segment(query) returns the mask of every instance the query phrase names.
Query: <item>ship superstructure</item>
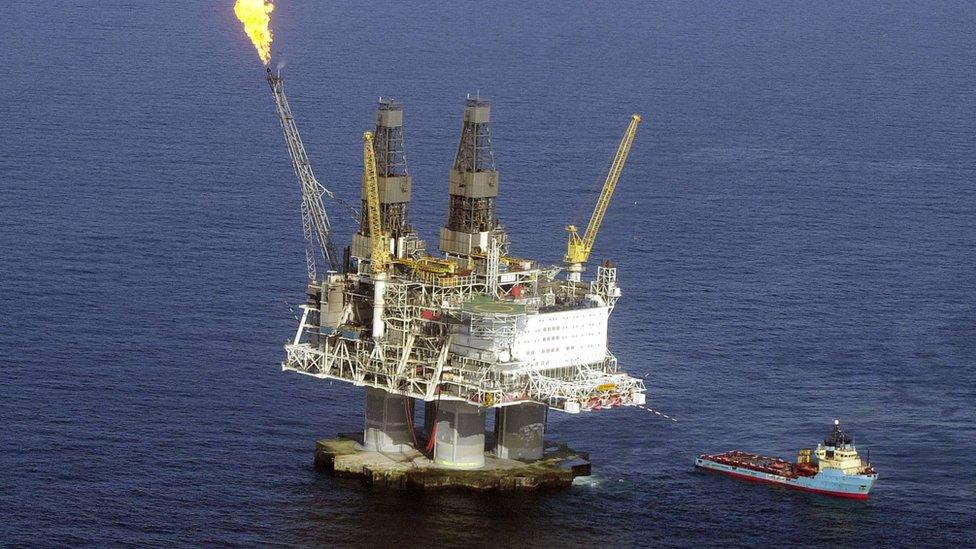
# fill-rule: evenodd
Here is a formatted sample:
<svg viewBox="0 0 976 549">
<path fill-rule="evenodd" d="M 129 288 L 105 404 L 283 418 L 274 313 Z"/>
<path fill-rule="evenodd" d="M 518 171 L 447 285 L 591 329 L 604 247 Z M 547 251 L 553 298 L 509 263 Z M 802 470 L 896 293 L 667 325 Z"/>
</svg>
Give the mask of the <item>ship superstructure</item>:
<svg viewBox="0 0 976 549">
<path fill-rule="evenodd" d="M 560 278 L 560 268 L 508 255 L 509 240 L 497 213 L 499 178 L 491 143 L 490 103 L 481 97 L 467 97 L 457 152 L 448 176 L 448 215 L 439 235 L 440 257 L 431 256 L 409 222 L 408 207 L 413 189 L 405 155 L 403 105 L 390 99 L 378 103 L 375 129 L 365 133 L 361 223 L 340 267 L 316 279 L 313 251 L 309 250 L 309 280 L 299 328 L 287 345 L 283 369 L 325 379 L 344 381 L 366 388 L 364 447 L 370 451 L 395 452 L 415 448 L 430 453 L 434 463 L 444 467 L 480 468 L 486 460 L 485 413 L 495 409 L 494 454 L 503 458 L 529 460 L 542 458 L 547 410 L 577 413 L 645 403 L 644 382 L 623 372 L 607 346 L 609 318 L 621 294 L 615 267 L 608 261 L 599 266 L 590 282 L 579 278 L 640 120 L 635 114 L 621 143 L 601 199 L 599 221 L 588 226 L 586 243 L 578 237 L 569 246 L 588 246 L 584 256 L 574 255 L 570 277 Z M 284 94 L 281 76 L 268 74 L 293 161 L 303 189 L 303 212 L 309 210 L 306 236 L 315 242 L 321 197 L 332 194 L 318 188 L 310 169 L 299 169 L 307 159 Z M 424 401 L 424 429 L 419 437 L 414 428 L 416 401 Z M 320 245 L 327 244 L 329 234 L 317 238 Z"/>
</svg>

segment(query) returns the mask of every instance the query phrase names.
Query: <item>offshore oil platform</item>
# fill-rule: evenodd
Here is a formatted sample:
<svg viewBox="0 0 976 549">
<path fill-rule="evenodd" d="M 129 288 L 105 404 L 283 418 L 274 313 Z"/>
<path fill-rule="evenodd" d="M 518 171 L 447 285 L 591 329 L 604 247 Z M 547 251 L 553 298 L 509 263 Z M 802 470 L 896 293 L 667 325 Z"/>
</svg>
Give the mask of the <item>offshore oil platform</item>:
<svg viewBox="0 0 976 549">
<path fill-rule="evenodd" d="M 365 414 L 363 432 L 317 442 L 316 464 L 334 474 L 360 477 L 372 483 L 414 487 L 524 488 L 571 483 L 573 476 L 589 473 L 588 456 L 544 439 L 548 410 L 575 414 L 646 403 L 644 382 L 623 372 L 607 346 L 609 316 L 621 295 L 615 267 L 608 261 L 597 267 L 594 279 L 583 282 L 582 275 L 641 119 L 633 115 L 616 152 L 597 203 L 583 235 L 570 224 L 564 269 L 509 255 L 510 240 L 496 212 L 500 180 L 492 150 L 490 101 L 470 95 L 465 101 L 459 142 L 447 183 L 449 197 L 446 223 L 439 229 L 438 255 L 431 254 L 408 218 L 413 189 L 404 144 L 403 105 L 395 100 L 379 100 L 374 129 L 364 133 L 359 228 L 340 258 L 336 253 L 324 199 L 353 211 L 315 178 L 284 91 L 283 78 L 268 69 L 267 75 L 292 162 L 302 190 L 301 206 L 309 281 L 297 331 L 285 346 L 283 369 L 318 378 L 348 382 L 365 390 Z M 486 433 L 486 412 L 495 410 L 493 433 Z M 418 401 L 423 401 L 421 426 L 417 415 Z M 329 266 L 324 276 L 317 273 L 319 263 Z"/>
</svg>

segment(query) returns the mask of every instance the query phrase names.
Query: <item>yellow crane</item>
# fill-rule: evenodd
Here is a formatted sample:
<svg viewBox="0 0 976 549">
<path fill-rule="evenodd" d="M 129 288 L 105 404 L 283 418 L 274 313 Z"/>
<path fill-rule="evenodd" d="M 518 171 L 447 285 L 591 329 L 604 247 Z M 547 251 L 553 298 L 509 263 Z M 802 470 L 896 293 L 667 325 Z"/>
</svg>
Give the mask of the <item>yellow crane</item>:
<svg viewBox="0 0 976 549">
<path fill-rule="evenodd" d="M 580 281 L 584 265 L 587 261 L 592 250 L 594 243 L 630 150 L 641 118 L 638 114 L 633 114 L 630 122 L 620 143 L 598 200 L 585 231 L 584 235 L 580 237 L 576 225 L 568 225 L 566 229 L 569 234 L 566 254 L 564 259 L 567 265 L 567 279 L 571 281 Z"/>
<path fill-rule="evenodd" d="M 373 272 L 385 272 L 390 264 L 391 255 L 388 248 L 388 236 L 383 230 L 381 216 L 375 151 L 373 141 L 373 133 L 368 131 L 363 133 L 364 147 L 364 167 L 363 182 L 366 197 L 368 225 L 368 235 L 371 241 L 371 262 Z"/>
<path fill-rule="evenodd" d="M 371 267 L 374 284 L 374 297 L 372 327 L 372 335 L 374 339 L 381 339 L 384 334 L 384 326 L 383 315 L 385 302 L 384 297 L 388 269 L 391 259 L 389 248 L 389 238 L 383 230 L 381 219 L 375 150 L 373 142 L 373 134 L 367 131 L 363 133 L 364 149 L 364 161 L 363 184 L 365 189 L 368 225 L 367 229 L 371 245 Z"/>
</svg>

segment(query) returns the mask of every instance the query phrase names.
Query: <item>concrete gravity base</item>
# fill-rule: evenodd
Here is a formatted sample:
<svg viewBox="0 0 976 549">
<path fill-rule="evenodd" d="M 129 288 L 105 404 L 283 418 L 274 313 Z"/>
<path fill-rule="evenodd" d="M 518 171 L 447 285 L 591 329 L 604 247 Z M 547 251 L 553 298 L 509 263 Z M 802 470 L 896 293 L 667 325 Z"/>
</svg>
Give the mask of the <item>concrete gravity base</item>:
<svg viewBox="0 0 976 549">
<path fill-rule="evenodd" d="M 362 434 L 342 434 L 336 439 L 319 440 L 316 444 L 315 465 L 317 469 L 335 477 L 358 478 L 366 485 L 372 487 L 415 490 L 452 489 L 484 491 L 526 491 L 544 488 L 570 486 L 576 476 L 589 476 L 591 468 L 588 454 L 575 451 L 558 442 L 546 441 L 543 458 L 537 461 L 525 462 L 498 458 L 487 452 L 485 467 L 474 470 L 449 469 L 436 465 L 414 448 L 404 452 L 385 453 L 365 451 L 360 444 Z"/>
</svg>

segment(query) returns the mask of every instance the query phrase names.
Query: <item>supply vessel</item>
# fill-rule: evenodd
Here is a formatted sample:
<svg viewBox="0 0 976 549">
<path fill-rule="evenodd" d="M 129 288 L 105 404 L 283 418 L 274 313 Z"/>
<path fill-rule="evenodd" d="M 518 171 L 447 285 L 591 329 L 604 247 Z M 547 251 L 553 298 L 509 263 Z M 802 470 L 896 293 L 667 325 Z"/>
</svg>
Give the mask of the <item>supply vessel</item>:
<svg viewBox="0 0 976 549">
<path fill-rule="evenodd" d="M 800 449 L 796 463 L 736 450 L 720 454 L 701 454 L 696 461 L 696 467 L 756 482 L 781 485 L 792 489 L 850 499 L 866 500 L 878 477 L 876 470 L 868 461 L 860 458 L 855 446 L 853 437 L 841 429 L 839 420 L 835 420 L 833 429 L 813 453 L 817 462 L 812 461 L 810 449 Z"/>
</svg>

